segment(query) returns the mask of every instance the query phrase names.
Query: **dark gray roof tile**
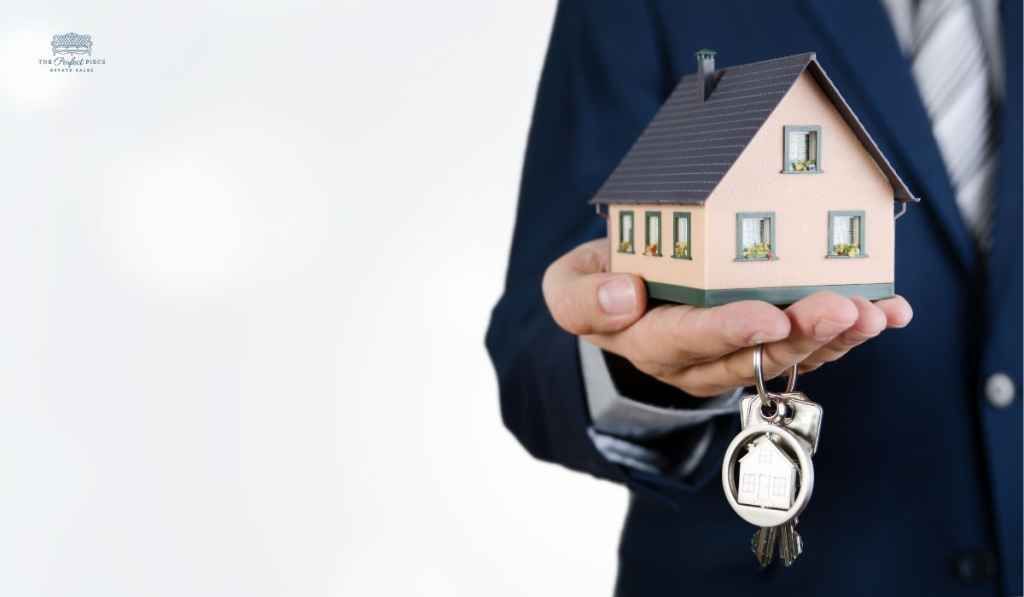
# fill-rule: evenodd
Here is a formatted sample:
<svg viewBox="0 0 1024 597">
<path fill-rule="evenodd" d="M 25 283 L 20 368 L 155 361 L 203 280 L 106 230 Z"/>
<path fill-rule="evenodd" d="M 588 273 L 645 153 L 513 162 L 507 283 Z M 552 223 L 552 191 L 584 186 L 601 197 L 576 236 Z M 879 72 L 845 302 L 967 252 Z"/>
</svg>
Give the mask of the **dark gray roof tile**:
<svg viewBox="0 0 1024 597">
<path fill-rule="evenodd" d="M 905 201 L 914 199 L 817 62 L 814 53 L 806 53 L 716 70 L 717 82 L 707 101 L 698 100 L 696 75 L 684 75 L 668 99 L 624 158 L 594 197 L 591 203 L 702 203 L 713 190 L 802 72 L 808 68 L 885 174 L 895 190 L 895 199 Z"/>
</svg>

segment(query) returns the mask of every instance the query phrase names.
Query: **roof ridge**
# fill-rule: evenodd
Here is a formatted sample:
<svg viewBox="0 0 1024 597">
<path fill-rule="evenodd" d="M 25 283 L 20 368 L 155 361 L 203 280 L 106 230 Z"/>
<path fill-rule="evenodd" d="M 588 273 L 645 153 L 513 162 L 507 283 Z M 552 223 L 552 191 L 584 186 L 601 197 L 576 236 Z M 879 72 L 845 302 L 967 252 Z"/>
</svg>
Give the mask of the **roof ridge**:
<svg viewBox="0 0 1024 597">
<path fill-rule="evenodd" d="M 754 66 L 772 62 L 788 60 L 800 57 L 806 59 L 807 61 L 816 60 L 816 52 L 810 51 L 805 52 L 801 52 L 779 57 L 744 63 L 725 68 L 737 68 L 743 66 Z"/>
</svg>

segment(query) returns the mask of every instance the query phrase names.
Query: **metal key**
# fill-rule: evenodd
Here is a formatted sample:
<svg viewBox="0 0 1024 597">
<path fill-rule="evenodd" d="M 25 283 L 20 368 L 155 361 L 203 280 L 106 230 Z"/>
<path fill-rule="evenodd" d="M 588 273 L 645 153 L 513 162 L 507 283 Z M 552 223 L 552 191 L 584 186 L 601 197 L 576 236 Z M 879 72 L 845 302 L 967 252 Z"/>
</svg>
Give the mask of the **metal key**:
<svg viewBox="0 0 1024 597">
<path fill-rule="evenodd" d="M 803 550 L 803 544 L 802 539 L 796 529 L 796 522 L 792 521 L 776 527 L 761 527 L 755 533 L 751 542 L 751 548 L 762 568 L 767 567 L 773 561 L 777 547 L 779 557 L 785 567 L 790 567 L 801 554 Z"/>
<path fill-rule="evenodd" d="M 751 549 L 762 568 L 768 567 L 773 560 L 777 549 L 780 559 L 785 567 L 790 567 L 803 552 L 803 541 L 796 529 L 797 520 L 794 520 L 775 527 L 762 527 L 757 530 L 751 540 Z"/>
<path fill-rule="evenodd" d="M 795 519 L 776 528 L 780 529 L 777 534 L 778 538 L 779 556 L 784 566 L 789 567 L 801 554 L 803 550 L 803 541 L 796 529 L 797 520 Z"/>
<path fill-rule="evenodd" d="M 751 542 L 751 548 L 762 568 L 766 567 L 773 561 L 776 548 L 779 527 L 761 527 L 755 533 Z"/>
<path fill-rule="evenodd" d="M 795 433 L 812 455 L 816 450 L 821 420 L 821 407 L 799 392 L 789 391 L 783 394 L 768 394 L 774 399 L 786 405 L 786 416 L 773 422 Z M 794 520 L 771 528 L 762 527 L 755 534 L 752 540 L 752 548 L 760 565 L 765 568 L 773 561 L 776 548 L 783 566 L 790 567 L 803 552 L 803 541 L 796 528 L 798 520 Z M 771 417 L 766 417 L 759 399 L 755 394 L 743 400 L 741 408 L 741 421 L 744 428 L 758 421 L 768 421 Z"/>
<path fill-rule="evenodd" d="M 761 351 L 759 346 L 754 359 L 757 394 L 742 398 L 740 410 L 742 430 L 729 446 L 723 466 L 723 486 L 732 507 L 741 517 L 759 527 L 751 540 L 751 549 L 761 567 L 766 567 L 774 561 L 776 552 L 783 566 L 790 567 L 803 552 L 803 541 L 796 528 L 798 515 L 806 504 L 813 487 L 813 467 L 811 459 L 817 448 L 822 416 L 822 408 L 794 389 L 797 368 L 790 370 L 788 387 L 784 393 L 770 393 L 765 390 L 761 370 Z"/>
</svg>

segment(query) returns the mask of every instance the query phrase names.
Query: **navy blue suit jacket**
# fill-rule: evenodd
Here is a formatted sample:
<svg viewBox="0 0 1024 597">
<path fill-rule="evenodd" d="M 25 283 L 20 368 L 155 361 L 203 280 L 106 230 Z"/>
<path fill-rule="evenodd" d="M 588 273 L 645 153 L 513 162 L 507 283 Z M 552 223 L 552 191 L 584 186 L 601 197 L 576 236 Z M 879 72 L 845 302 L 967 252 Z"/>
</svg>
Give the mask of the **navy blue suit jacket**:
<svg viewBox="0 0 1024 597">
<path fill-rule="evenodd" d="M 531 128 L 505 292 L 495 310 L 486 341 L 499 377 L 503 420 L 533 456 L 631 486 L 633 497 L 620 544 L 618 595 L 741 595 L 768 587 L 772 594 L 807 594 L 1016 595 L 1022 593 L 1022 308 L 1021 1 L 1005 1 L 1002 10 L 1006 79 L 993 249 L 980 258 L 962 220 L 916 87 L 883 8 L 873 2 L 792 0 L 715 2 L 564 0 L 558 8 Z M 544 306 L 539 285 L 545 268 L 557 257 L 582 242 L 607 234 L 605 224 L 587 203 L 683 75 L 694 70 L 694 51 L 714 47 L 723 67 L 812 50 L 915 195 L 923 198 L 897 223 L 896 286 L 915 308 L 915 319 L 907 329 L 887 332 L 835 363 L 800 379 L 800 388 L 826 408 L 822 444 L 816 457 L 815 494 L 799 525 L 807 552 L 792 568 L 759 570 L 748 548 L 752 529 L 727 506 L 717 477 L 723 445 L 713 446 L 697 473 L 684 479 L 639 474 L 605 460 L 593 447 L 575 338 L 557 328 Z M 1009 407 L 997 408 L 985 401 L 984 381 L 998 371 L 1011 376 L 1018 396 Z M 733 417 L 723 417 L 714 424 L 730 427 L 716 436 L 728 438 L 739 426 Z"/>
</svg>

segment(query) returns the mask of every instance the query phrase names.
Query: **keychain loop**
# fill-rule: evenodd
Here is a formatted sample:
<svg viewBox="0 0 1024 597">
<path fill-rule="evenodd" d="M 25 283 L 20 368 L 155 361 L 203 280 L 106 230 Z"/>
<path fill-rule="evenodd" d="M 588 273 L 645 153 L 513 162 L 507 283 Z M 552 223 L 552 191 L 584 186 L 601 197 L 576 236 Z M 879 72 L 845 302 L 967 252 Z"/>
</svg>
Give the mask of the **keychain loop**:
<svg viewBox="0 0 1024 597">
<path fill-rule="evenodd" d="M 764 348 L 763 344 L 759 344 L 756 348 L 753 354 L 753 361 L 755 386 L 763 408 L 772 401 L 765 387 L 765 383 L 763 369 L 763 352 Z M 794 391 L 798 373 L 798 364 L 794 364 L 788 373 L 788 378 L 786 388 L 786 393 L 790 393 Z"/>
</svg>

